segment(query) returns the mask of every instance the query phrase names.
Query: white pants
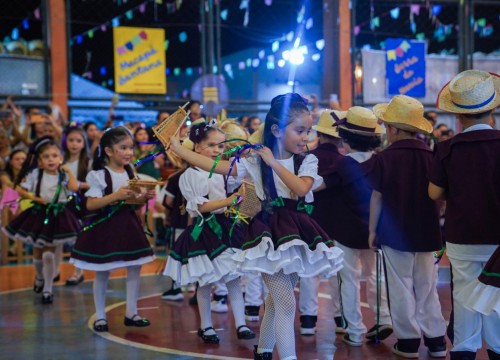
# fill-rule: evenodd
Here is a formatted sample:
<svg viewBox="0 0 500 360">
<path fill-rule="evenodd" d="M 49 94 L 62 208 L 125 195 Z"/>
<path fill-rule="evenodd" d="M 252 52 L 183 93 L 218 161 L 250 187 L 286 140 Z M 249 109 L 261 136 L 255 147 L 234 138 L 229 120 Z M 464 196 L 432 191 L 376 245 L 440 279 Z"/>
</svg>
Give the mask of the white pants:
<svg viewBox="0 0 500 360">
<path fill-rule="evenodd" d="M 318 295 L 320 279 L 317 275 L 316 277 L 304 278 L 300 278 L 299 290 L 299 311 L 301 315 L 316 316 L 318 315 Z M 333 306 L 333 311 L 334 317 L 342 316 L 338 286 L 338 280 L 337 276 L 332 276 L 329 280 L 331 288 L 331 295 Z"/>
<path fill-rule="evenodd" d="M 245 306 L 260 306 L 264 303 L 263 298 L 264 300 L 268 292 L 267 288 L 263 282 L 262 277 L 260 273 L 247 273 L 242 277 L 246 278 L 244 282 L 245 302 Z"/>
<path fill-rule="evenodd" d="M 456 296 L 464 287 L 479 276 L 486 262 L 454 259 L 449 257 L 452 266 L 453 278 L 454 341 L 452 351 L 468 351 L 475 352 L 482 347 L 482 340 L 483 338 L 488 347 L 496 353 L 500 353 L 500 317 L 497 313 L 493 313 L 487 316 L 480 313 L 468 310 L 462 304 L 462 299 Z"/>
<path fill-rule="evenodd" d="M 362 335 L 366 333 L 367 329 L 362 320 L 361 306 L 360 301 L 360 283 L 362 276 L 366 278 L 367 301 L 371 310 L 375 315 L 375 321 L 377 321 L 377 284 L 376 261 L 376 253 L 370 249 L 355 249 L 347 247 L 339 243 L 335 243 L 344 253 L 344 266 L 339 272 L 341 280 L 341 295 L 344 317 L 348 325 L 347 332 L 352 340 L 357 341 L 362 341 Z M 391 325 L 391 319 L 388 308 L 385 279 L 382 271 L 381 273 L 379 315 L 379 324 L 384 325 Z M 382 255 L 379 260 L 382 261 Z"/>
<path fill-rule="evenodd" d="M 433 338 L 444 336 L 446 325 L 442 313 L 436 286 L 437 282 L 438 267 L 432 252 L 402 252 L 386 246 L 382 246 L 387 273 L 387 280 L 389 291 L 390 307 L 395 335 L 399 339 L 420 339 L 422 332 L 426 338 Z"/>
<path fill-rule="evenodd" d="M 218 296 L 227 296 L 228 294 L 228 290 L 226 284 L 220 280 L 212 284 L 214 288 L 214 294 Z"/>
</svg>

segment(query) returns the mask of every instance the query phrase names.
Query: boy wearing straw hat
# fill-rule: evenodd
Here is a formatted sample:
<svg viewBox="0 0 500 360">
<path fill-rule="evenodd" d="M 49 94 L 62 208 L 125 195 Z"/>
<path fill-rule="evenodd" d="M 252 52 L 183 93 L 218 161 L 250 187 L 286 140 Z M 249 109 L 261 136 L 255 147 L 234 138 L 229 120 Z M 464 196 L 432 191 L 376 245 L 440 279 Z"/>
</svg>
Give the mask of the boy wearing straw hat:
<svg viewBox="0 0 500 360">
<path fill-rule="evenodd" d="M 342 303 L 346 305 L 342 310 L 347 323 L 347 332 L 343 338 L 344 342 L 352 346 L 360 346 L 364 343 L 363 334 L 369 340 L 383 340 L 392 334 L 393 330 L 386 297 L 385 285 L 382 287 L 382 276 L 379 277 L 380 282 L 377 287 L 376 255 L 369 247 L 366 240 L 368 236 L 369 204 L 372 190 L 368 180 L 366 164 L 373 154 L 373 150 L 379 146 L 381 142 L 380 136 L 384 133 L 383 128 L 378 124 L 377 119 L 371 110 L 356 106 L 344 112 L 337 118 L 335 124 L 342 139 L 347 155 L 341 158 L 334 168 L 330 168 L 328 174 L 323 175 L 325 192 L 329 191 L 327 214 L 329 227 L 338 247 L 344 251 L 344 266 L 340 271 Z M 376 324 L 368 332 L 362 318 L 360 298 L 360 282 L 363 274 L 367 279 L 367 301 L 370 308 L 376 316 Z"/>
<path fill-rule="evenodd" d="M 434 199 L 447 200 L 445 237 L 447 242 L 447 254 L 452 266 L 454 321 L 454 338 L 451 359 L 475 359 L 476 351 L 482 347 L 482 339 L 487 343 L 489 359 L 500 359 L 500 319 L 497 313 L 486 315 L 469 310 L 463 306 L 470 295 L 461 290 L 480 275 L 485 264 L 500 244 L 500 132 L 489 126 L 493 112 L 500 104 L 500 76 L 477 70 L 469 70 L 456 75 L 438 94 L 437 107 L 444 111 L 454 113 L 464 128 L 462 133 L 449 140 L 438 144 L 430 172 L 429 196 Z M 474 300 L 480 302 L 486 300 L 479 298 Z"/>
<path fill-rule="evenodd" d="M 390 146 L 373 158 L 372 177 L 373 190 L 370 204 L 369 243 L 372 248 L 381 247 L 384 257 L 393 325 L 397 341 L 392 350 L 396 355 L 407 358 L 418 358 L 422 332 L 430 357 L 445 357 L 447 352 L 444 336 L 446 324 L 441 312 L 441 308 L 436 287 L 438 269 L 433 255 L 434 251 L 441 249 L 442 245 L 439 223 L 438 204 L 427 196 L 427 176 L 432 160 L 432 152 L 426 144 L 415 137 L 417 133 L 432 133 L 432 125 L 423 117 L 424 107 L 419 101 L 404 95 L 397 95 L 388 103 L 376 105 L 373 110 L 376 116 L 384 122 Z"/>
<path fill-rule="evenodd" d="M 326 110 L 321 113 L 318 124 L 311 127 L 317 132 L 319 139 L 319 146 L 311 152 L 318 158 L 318 174 L 327 174 L 332 168 L 336 168 L 338 163 L 343 157 L 339 152 L 338 147 L 342 144 L 335 125 L 336 119 L 345 115 L 345 112 L 330 110 Z M 315 334 L 315 330 L 318 312 L 318 303 L 319 277 L 300 278 L 299 309 L 301 314 L 300 319 L 301 324 L 300 329 L 301 335 L 311 335 Z M 312 216 L 324 230 L 328 233 L 330 237 L 334 238 L 331 223 L 331 201 L 332 195 L 330 190 L 319 191 L 315 194 L 314 211 Z M 329 280 L 331 286 L 332 294 L 334 319 L 336 326 L 335 333 L 345 333 L 345 323 L 343 319 L 340 303 L 340 296 L 337 276 L 333 276 Z"/>
</svg>

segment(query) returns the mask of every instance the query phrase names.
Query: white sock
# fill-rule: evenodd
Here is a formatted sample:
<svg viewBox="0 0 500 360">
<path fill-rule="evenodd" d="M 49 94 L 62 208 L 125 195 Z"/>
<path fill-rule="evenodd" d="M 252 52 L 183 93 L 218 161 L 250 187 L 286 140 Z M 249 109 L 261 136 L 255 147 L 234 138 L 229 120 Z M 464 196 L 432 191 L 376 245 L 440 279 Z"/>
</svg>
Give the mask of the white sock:
<svg viewBox="0 0 500 360">
<path fill-rule="evenodd" d="M 200 316 L 200 328 L 204 329 L 208 327 L 212 327 L 211 314 L 211 284 L 207 285 L 199 286 L 197 292 L 198 309 Z M 214 330 L 209 330 L 204 333 L 206 335 L 214 335 L 216 334 Z"/>
<path fill-rule="evenodd" d="M 226 284 L 230 301 L 230 303 L 233 313 L 236 328 L 241 326 L 246 325 L 244 311 L 245 307 L 244 305 L 244 301 L 239 279 L 235 279 L 227 283 Z"/>
<path fill-rule="evenodd" d="M 42 256 L 43 268 L 43 273 L 44 285 L 43 292 L 52 293 L 53 281 L 54 276 L 55 272 L 55 258 L 54 253 L 49 251 L 45 251 Z"/>
<path fill-rule="evenodd" d="M 127 295 L 126 308 L 126 318 L 133 319 L 134 315 L 138 315 L 137 307 L 137 303 L 139 294 L 140 276 L 141 266 L 131 266 L 127 268 L 127 278 L 126 282 L 127 292 L 126 297 Z"/>
<path fill-rule="evenodd" d="M 95 278 L 93 286 L 94 300 L 96 311 L 96 320 L 106 319 L 105 307 L 106 299 L 106 293 L 109 276 L 110 272 L 108 271 L 96 271 Z"/>
<path fill-rule="evenodd" d="M 62 261 L 63 255 L 63 244 L 57 244 L 55 248 L 55 253 L 54 251 L 55 257 L 55 268 L 54 277 L 58 274 L 60 273 L 60 265 Z"/>
<path fill-rule="evenodd" d="M 33 259 L 33 263 L 35 268 L 36 280 L 41 282 L 42 281 L 44 277 L 43 272 L 43 263 L 42 259 Z"/>
</svg>

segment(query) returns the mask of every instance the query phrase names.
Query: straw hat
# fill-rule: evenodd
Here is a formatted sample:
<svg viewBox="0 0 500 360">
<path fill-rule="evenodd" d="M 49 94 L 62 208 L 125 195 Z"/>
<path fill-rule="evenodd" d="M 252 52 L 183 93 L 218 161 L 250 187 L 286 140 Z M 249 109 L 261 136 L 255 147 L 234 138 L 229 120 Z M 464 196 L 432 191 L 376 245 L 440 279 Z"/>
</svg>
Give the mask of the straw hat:
<svg viewBox="0 0 500 360">
<path fill-rule="evenodd" d="M 255 132 L 254 130 L 254 133 L 250 135 L 249 139 L 248 139 L 251 144 L 262 144 L 262 134 L 264 130 L 264 124 L 263 122 Z"/>
<path fill-rule="evenodd" d="M 385 132 L 383 128 L 379 125 L 376 117 L 372 111 L 366 108 L 358 106 L 354 106 L 349 109 L 346 114 L 346 119 L 339 124 L 338 128 L 348 131 L 352 133 L 361 135 L 366 136 L 377 136 Z"/>
<path fill-rule="evenodd" d="M 448 83 L 443 88 L 438 95 L 436 106 L 441 110 L 454 113 L 467 114 L 473 114 L 485 112 L 494 109 L 500 105 L 500 75 L 478 70 L 467 70 L 457 75 Z"/>
<path fill-rule="evenodd" d="M 328 135 L 338 138 L 340 138 L 337 128 L 339 122 L 346 118 L 346 111 L 326 110 L 321 113 L 318 124 L 311 127 L 316 131 Z"/>
<path fill-rule="evenodd" d="M 404 95 L 395 95 L 389 103 L 378 104 L 373 107 L 373 111 L 376 117 L 388 124 L 394 127 L 405 131 L 431 133 L 433 130 L 433 126 L 428 120 L 424 118 L 424 107 L 418 100 Z"/>
<path fill-rule="evenodd" d="M 237 122 L 232 119 L 228 119 L 223 121 L 220 125 L 220 129 L 225 132 L 226 140 L 235 139 L 242 139 L 242 141 L 235 141 L 226 143 L 226 150 L 237 146 L 247 144 L 244 140 L 248 140 L 248 134 Z"/>
</svg>

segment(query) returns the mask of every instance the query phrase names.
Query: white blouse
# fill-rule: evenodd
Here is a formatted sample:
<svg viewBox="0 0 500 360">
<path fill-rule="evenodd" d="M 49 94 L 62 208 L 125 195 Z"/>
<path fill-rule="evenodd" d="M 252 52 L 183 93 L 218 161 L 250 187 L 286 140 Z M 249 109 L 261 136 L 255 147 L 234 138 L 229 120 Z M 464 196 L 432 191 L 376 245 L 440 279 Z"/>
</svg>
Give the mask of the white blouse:
<svg viewBox="0 0 500 360">
<path fill-rule="evenodd" d="M 79 159 L 75 160 L 77 161 L 69 162 L 67 162 L 66 165 L 70 170 L 75 177 L 76 179 L 78 175 L 78 171 Z"/>
<path fill-rule="evenodd" d="M 264 200 L 264 192 L 262 182 L 260 163 L 261 158 L 257 156 L 252 156 L 247 158 L 241 158 L 237 165 L 238 179 L 242 179 L 248 175 L 253 179 L 257 195 L 259 199 Z M 312 154 L 308 154 L 304 159 L 298 171 L 297 177 L 310 177 L 314 180 L 311 189 L 305 196 L 305 201 L 309 203 L 314 201 L 313 190 L 320 186 L 324 179 L 318 175 L 318 160 L 316 156 Z M 292 197 L 291 191 L 284 183 L 274 171 L 273 176 L 278 196 L 285 198 L 298 200 L 298 196 L 294 194 Z M 293 174 L 294 172 L 294 167 L 293 154 L 290 158 L 277 161 Z"/>
<path fill-rule="evenodd" d="M 44 173 L 41 180 L 40 197 L 50 202 L 52 201 L 55 195 L 57 189 L 59 174 L 52 175 L 45 172 Z M 20 186 L 26 189 L 30 192 L 34 194 L 36 190 L 36 187 L 38 179 L 38 175 L 41 170 L 37 168 L 30 172 Z M 68 175 L 64 173 L 64 181 L 61 187 L 61 191 L 59 195 L 59 202 L 66 202 L 67 197 L 70 193 L 65 184 L 69 179 Z"/>
<path fill-rule="evenodd" d="M 98 198 L 99 197 L 103 197 L 105 189 L 107 186 L 105 179 L 105 170 L 93 170 L 88 173 L 86 177 L 86 181 L 90 187 L 85 194 L 88 197 Z M 112 184 L 112 191 L 114 192 L 124 186 L 128 185 L 129 176 L 125 170 L 122 172 L 116 172 L 112 170 L 108 167 L 105 168 L 110 172 Z"/>
<path fill-rule="evenodd" d="M 209 201 L 217 200 L 227 198 L 226 193 L 223 175 L 215 174 L 209 179 L 209 172 L 208 172 L 196 167 L 197 168 L 190 167 L 182 174 L 179 180 L 179 186 L 182 193 L 187 202 L 186 209 L 191 217 L 196 217 L 200 214 L 198 211 L 198 206 Z M 226 209 L 225 207 L 212 211 L 215 214 L 223 213 Z"/>
</svg>

